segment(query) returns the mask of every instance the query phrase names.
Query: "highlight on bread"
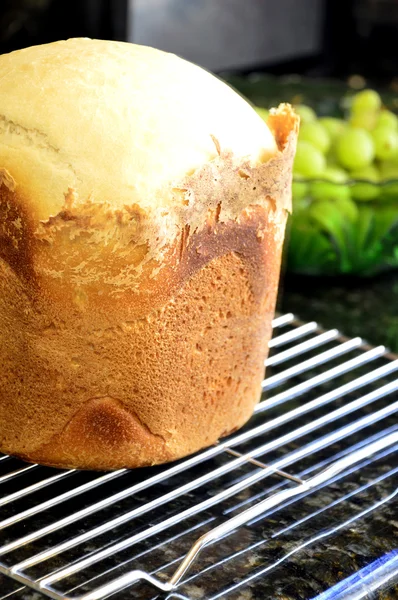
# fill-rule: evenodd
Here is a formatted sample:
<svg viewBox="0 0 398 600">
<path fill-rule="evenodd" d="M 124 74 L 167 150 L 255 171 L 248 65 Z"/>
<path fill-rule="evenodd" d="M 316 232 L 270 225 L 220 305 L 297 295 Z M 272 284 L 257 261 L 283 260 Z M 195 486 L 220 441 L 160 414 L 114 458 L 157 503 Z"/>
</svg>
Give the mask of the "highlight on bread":
<svg viewBox="0 0 398 600">
<path fill-rule="evenodd" d="M 247 102 L 223 82 L 202 69 L 171 54 L 133 44 L 85 39 L 73 39 L 16 51 L 0 58 L 0 451 L 31 461 L 60 467 L 110 469 L 151 465 L 178 459 L 211 444 L 245 424 L 259 399 L 277 291 L 284 231 L 291 200 L 291 172 L 299 120 L 287 104 L 272 111 L 267 126 Z"/>
</svg>

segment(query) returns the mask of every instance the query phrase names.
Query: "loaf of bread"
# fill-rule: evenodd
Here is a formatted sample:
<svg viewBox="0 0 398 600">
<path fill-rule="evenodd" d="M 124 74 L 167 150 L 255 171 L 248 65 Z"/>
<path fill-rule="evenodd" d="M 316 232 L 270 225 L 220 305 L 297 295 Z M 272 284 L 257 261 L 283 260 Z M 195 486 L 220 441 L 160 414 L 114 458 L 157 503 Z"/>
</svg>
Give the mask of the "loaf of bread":
<svg viewBox="0 0 398 600">
<path fill-rule="evenodd" d="M 0 57 L 0 451 L 43 464 L 73 468 L 112 469 L 150 465 L 178 459 L 211 444 L 245 424 L 260 396 L 278 284 L 284 228 L 291 201 L 291 171 L 299 121 L 287 104 L 272 111 L 267 126 L 243 98 L 210 73 L 171 54 L 131 44 L 84 39 L 73 39 L 25 49 Z"/>
</svg>

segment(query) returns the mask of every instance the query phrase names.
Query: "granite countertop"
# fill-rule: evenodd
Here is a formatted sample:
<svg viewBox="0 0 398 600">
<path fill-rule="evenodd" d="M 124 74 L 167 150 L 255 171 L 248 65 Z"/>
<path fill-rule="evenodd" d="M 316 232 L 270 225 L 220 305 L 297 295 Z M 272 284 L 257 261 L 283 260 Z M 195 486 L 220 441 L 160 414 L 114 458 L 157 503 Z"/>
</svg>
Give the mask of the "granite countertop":
<svg viewBox="0 0 398 600">
<path fill-rule="evenodd" d="M 281 290 L 278 308 L 281 313 L 292 312 L 303 321 L 316 321 L 324 328 L 337 328 L 345 335 L 349 337 L 361 336 L 372 345 L 384 344 L 393 352 L 398 354 L 398 271 L 386 275 L 368 279 L 360 278 L 324 278 L 287 275 L 281 279 Z"/>
</svg>

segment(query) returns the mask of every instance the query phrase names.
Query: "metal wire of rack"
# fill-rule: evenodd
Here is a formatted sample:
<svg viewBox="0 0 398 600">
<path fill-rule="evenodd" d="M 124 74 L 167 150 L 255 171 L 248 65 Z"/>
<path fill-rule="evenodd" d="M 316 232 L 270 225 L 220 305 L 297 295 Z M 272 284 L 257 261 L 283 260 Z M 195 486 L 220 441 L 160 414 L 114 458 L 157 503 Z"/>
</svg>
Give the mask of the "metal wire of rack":
<svg viewBox="0 0 398 600">
<path fill-rule="evenodd" d="M 0 600 L 50 597 L 56 600 L 100 600 L 104 598 L 156 598 L 160 592 L 172 600 L 268 597 L 254 591 L 256 585 L 273 585 L 274 597 L 295 598 L 294 590 L 277 597 L 276 585 L 282 589 L 286 575 L 300 557 L 316 548 L 325 554 L 325 541 L 330 542 L 390 507 L 398 494 L 398 469 L 396 457 L 398 448 L 398 359 L 382 346 L 370 347 L 360 338 L 346 339 L 337 330 L 323 331 L 315 322 L 302 324 L 291 313 L 273 319 L 274 335 L 263 388 L 265 398 L 256 408 L 254 416 L 244 428 L 214 446 L 171 465 L 133 471 L 124 469 L 106 474 L 59 470 L 23 463 L 7 456 L 0 456 Z M 386 530 L 382 533 L 384 556 L 374 561 L 365 556 L 366 573 L 356 578 L 361 552 L 347 569 L 347 585 L 337 590 L 342 574 L 328 580 L 317 573 L 305 585 L 314 592 L 310 598 L 354 600 L 398 580 L 398 553 Z"/>
</svg>

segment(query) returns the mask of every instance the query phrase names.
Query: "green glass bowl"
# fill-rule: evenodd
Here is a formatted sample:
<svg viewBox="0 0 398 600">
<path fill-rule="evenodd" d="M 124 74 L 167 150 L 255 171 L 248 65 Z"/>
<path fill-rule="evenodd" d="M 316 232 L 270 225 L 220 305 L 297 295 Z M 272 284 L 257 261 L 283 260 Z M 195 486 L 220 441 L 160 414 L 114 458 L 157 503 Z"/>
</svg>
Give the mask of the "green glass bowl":
<svg viewBox="0 0 398 600">
<path fill-rule="evenodd" d="M 286 249 L 287 257 L 287 269 L 291 272 L 307 274 L 337 275 L 346 274 L 369 276 L 398 267 L 398 180 L 394 180 L 377 183 L 361 180 L 353 180 L 345 184 L 335 183 L 319 179 L 317 180 L 293 180 L 293 214 L 289 220 Z M 359 196 L 361 200 L 352 197 Z"/>
<path fill-rule="evenodd" d="M 293 180 L 293 212 L 288 225 L 285 263 L 288 271 L 302 274 L 323 275 L 340 275 L 345 274 L 369 276 L 398 267 L 398 180 L 385 181 L 379 184 L 356 179 L 343 184 L 320 180 Z M 309 80 L 297 76 L 279 77 L 258 74 L 247 76 L 224 76 L 228 82 L 256 105 L 266 108 L 277 105 L 281 102 L 303 103 L 313 107 L 319 116 L 343 117 L 349 105 L 349 98 L 357 91 L 342 82 L 330 80 Z M 398 108 L 397 91 L 393 89 L 382 92 L 383 105 L 396 112 Z"/>
</svg>

